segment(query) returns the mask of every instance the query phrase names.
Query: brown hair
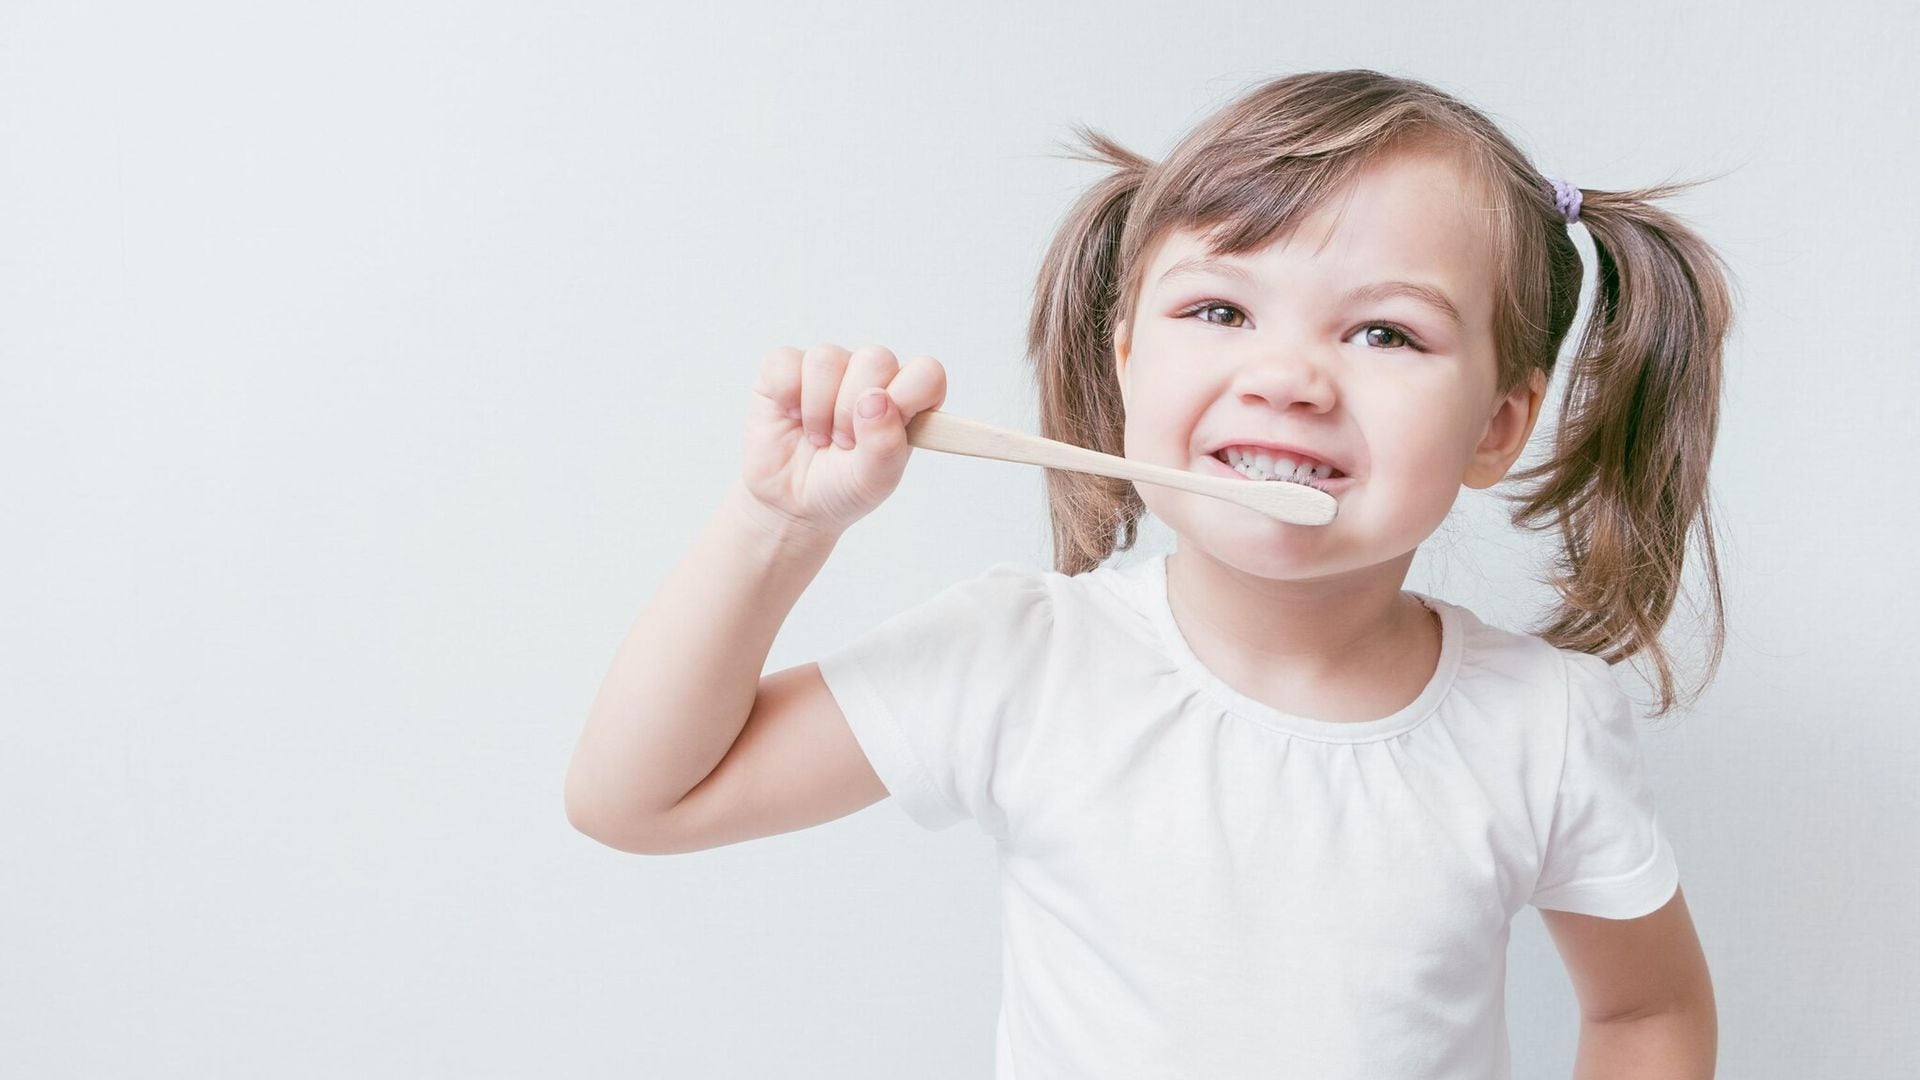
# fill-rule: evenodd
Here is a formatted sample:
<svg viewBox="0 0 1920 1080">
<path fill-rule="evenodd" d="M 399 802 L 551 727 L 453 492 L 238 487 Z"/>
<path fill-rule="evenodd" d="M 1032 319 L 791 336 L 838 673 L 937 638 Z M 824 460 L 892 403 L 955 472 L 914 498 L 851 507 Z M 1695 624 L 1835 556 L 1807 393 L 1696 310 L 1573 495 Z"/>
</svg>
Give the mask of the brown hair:
<svg viewBox="0 0 1920 1080">
<path fill-rule="evenodd" d="M 1205 120 L 1159 164 L 1135 154 L 1103 135 L 1076 124 L 1085 151 L 1069 146 L 1067 156 L 1114 167 L 1075 203 L 1049 245 L 1036 284 L 1028 341 L 1044 436 L 1118 455 L 1123 453 L 1124 412 L 1114 365 L 1116 333 L 1130 330 L 1146 253 L 1171 229 L 1199 230 L 1215 255 L 1243 254 L 1279 240 L 1378 156 L 1424 148 L 1457 155 L 1478 189 L 1462 194 L 1487 210 L 1496 270 L 1493 328 L 1501 396 L 1542 372 L 1549 381 L 1576 313 L 1583 266 L 1548 181 L 1484 114 L 1422 81 L 1355 69 L 1290 75 L 1263 82 Z M 1707 488 L 1721 393 L 1721 345 L 1733 318 L 1726 267 L 1698 235 L 1651 201 L 1694 187 L 1694 181 L 1615 192 L 1583 189 L 1579 217 L 1595 243 L 1599 278 L 1595 304 L 1574 352 L 1551 456 L 1507 478 L 1531 486 L 1511 498 L 1514 525 L 1537 530 L 1557 526 L 1563 547 L 1550 580 L 1561 600 L 1537 634 L 1551 643 L 1618 662 L 1647 650 L 1657 668 L 1660 716 L 1677 702 L 1670 661 L 1659 640 L 1680 589 L 1689 533 L 1700 529 L 1713 622 L 1704 688 L 1725 646 L 1724 612 Z M 1144 504 L 1128 481 L 1053 469 L 1045 471 L 1057 571 L 1079 574 L 1134 545 Z"/>
</svg>

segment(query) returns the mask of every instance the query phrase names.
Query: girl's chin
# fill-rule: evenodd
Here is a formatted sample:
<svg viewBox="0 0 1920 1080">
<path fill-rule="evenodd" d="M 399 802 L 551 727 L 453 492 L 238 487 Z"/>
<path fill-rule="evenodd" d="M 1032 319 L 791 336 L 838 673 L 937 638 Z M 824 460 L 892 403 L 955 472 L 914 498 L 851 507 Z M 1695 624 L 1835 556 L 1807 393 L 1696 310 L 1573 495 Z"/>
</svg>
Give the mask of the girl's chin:
<svg viewBox="0 0 1920 1080">
<path fill-rule="evenodd" d="M 1254 542 L 1216 542 L 1211 538 L 1183 538 L 1180 547 L 1207 561 L 1232 572 L 1268 581 L 1312 581 L 1330 576 L 1338 571 L 1327 556 L 1287 550 L 1289 545 L 1265 545 Z"/>
</svg>

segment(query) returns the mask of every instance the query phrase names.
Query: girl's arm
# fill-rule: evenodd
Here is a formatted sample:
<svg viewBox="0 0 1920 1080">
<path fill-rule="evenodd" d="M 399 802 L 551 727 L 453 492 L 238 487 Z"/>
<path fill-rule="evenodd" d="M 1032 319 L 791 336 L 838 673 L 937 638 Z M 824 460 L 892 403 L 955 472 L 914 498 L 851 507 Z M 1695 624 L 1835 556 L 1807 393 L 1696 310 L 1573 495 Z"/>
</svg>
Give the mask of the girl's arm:
<svg viewBox="0 0 1920 1080">
<path fill-rule="evenodd" d="M 886 347 L 869 346 L 853 352 L 823 343 L 806 350 L 783 346 L 767 353 L 754 384 L 743 450 L 743 472 L 690 550 L 672 570 L 635 620 L 597 694 L 567 773 L 565 797 L 568 820 L 583 833 L 626 851 L 667 851 L 782 831 L 854 810 L 886 794 L 814 666 L 760 678 L 773 638 L 846 529 L 877 506 L 897 487 L 912 449 L 904 431 L 912 416 L 945 400 L 945 369 L 931 357 L 916 357 L 903 367 Z"/>
<path fill-rule="evenodd" d="M 838 534 L 808 529 L 770 514 L 739 484 L 733 484 L 697 540 L 648 601 L 623 640 L 593 702 L 565 781 L 568 820 L 581 831 L 615 846 L 636 848 L 649 827 L 710 773 L 737 739 L 755 702 L 763 666 L 779 628 L 832 551 Z"/>
<path fill-rule="evenodd" d="M 1717 1040 L 1716 1021 L 1710 1002 L 1704 1011 L 1680 1011 L 1655 1014 L 1635 1019 L 1601 1023 L 1582 1021 L 1573 1080 L 1713 1080 Z"/>
<path fill-rule="evenodd" d="M 1574 1080 L 1711 1080 L 1717 1056 L 1717 1017 L 1710 975 L 1683 896 L 1679 890 L 1662 908 L 1639 918 L 1617 920 L 1545 908 L 1538 910 L 1567 968 L 1582 1014 Z"/>
</svg>

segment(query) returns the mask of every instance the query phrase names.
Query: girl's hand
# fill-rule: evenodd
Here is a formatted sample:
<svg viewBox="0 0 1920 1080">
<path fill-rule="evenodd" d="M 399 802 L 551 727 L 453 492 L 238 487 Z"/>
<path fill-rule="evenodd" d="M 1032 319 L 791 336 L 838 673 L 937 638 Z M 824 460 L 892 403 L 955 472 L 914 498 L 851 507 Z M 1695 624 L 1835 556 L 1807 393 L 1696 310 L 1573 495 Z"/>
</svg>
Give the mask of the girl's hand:
<svg viewBox="0 0 1920 1080">
<path fill-rule="evenodd" d="M 747 491 L 778 522 L 835 537 L 886 499 L 898 485 L 911 449 L 904 428 L 914 415 L 943 403 L 947 385 L 943 366 L 930 356 L 915 357 L 902 367 L 888 348 L 870 345 L 852 353 L 833 344 L 820 344 L 803 352 L 794 347 L 779 347 L 767 354 L 755 383 L 744 440 L 743 479 Z M 882 408 L 875 417 L 860 416 L 858 404 L 871 391 Z"/>
</svg>

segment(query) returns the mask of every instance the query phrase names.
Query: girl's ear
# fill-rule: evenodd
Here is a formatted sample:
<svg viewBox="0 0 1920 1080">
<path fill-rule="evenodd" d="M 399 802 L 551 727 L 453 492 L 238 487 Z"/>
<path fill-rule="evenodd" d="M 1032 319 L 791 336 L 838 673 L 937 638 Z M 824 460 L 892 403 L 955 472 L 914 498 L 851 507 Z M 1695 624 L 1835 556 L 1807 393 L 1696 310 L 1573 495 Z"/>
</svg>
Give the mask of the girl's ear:
<svg viewBox="0 0 1920 1080">
<path fill-rule="evenodd" d="M 1122 400 L 1123 410 L 1127 404 L 1127 381 L 1126 377 L 1127 365 L 1130 352 L 1130 343 L 1126 327 L 1117 329 L 1114 338 L 1115 374 Z"/>
<path fill-rule="evenodd" d="M 1537 420 L 1547 383 L 1545 372 L 1535 367 L 1530 373 L 1526 384 L 1516 388 L 1499 402 L 1495 412 L 1488 421 L 1485 433 L 1468 464 L 1462 483 L 1469 488 L 1482 489 L 1490 487 L 1504 477 L 1523 451 Z"/>
</svg>

